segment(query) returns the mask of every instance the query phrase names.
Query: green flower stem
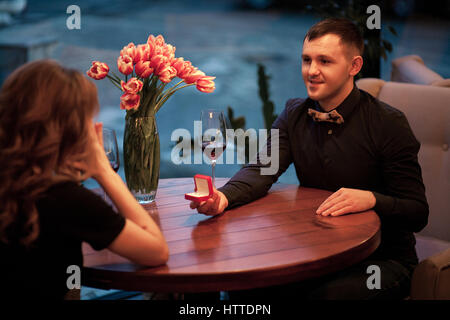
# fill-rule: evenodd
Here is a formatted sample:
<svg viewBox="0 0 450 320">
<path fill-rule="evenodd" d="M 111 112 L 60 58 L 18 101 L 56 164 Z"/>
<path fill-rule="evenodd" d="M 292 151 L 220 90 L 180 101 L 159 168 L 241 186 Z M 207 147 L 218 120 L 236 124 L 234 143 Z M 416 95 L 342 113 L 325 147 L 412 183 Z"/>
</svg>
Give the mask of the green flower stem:
<svg viewBox="0 0 450 320">
<path fill-rule="evenodd" d="M 141 106 L 138 110 L 139 116 L 143 116 L 147 117 L 155 115 L 166 101 L 177 91 L 190 86 L 194 85 L 195 83 L 183 85 L 184 86 L 178 87 L 185 81 L 183 80 L 179 81 L 179 82 L 165 91 L 164 90 L 167 84 L 168 83 L 160 82 L 158 77 L 154 74 L 149 78 L 145 78 L 143 84 L 143 88 L 141 92 Z"/>
<path fill-rule="evenodd" d="M 119 89 L 122 91 L 122 89 L 120 85 L 120 82 L 119 82 L 115 79 L 108 75 L 107 76 L 107 77 L 111 82 L 113 84 Z"/>
<path fill-rule="evenodd" d="M 127 184 L 130 190 L 134 192 L 149 193 L 156 192 L 158 185 L 160 161 L 160 144 L 156 126 L 156 119 L 153 117 L 146 118 L 136 117 L 129 117 L 126 122 L 123 148 L 124 152 L 124 166 Z"/>
<path fill-rule="evenodd" d="M 174 87 L 168 90 L 167 91 L 159 100 L 155 106 L 155 113 L 158 112 L 158 111 L 167 100 L 177 91 L 190 86 L 195 85 L 195 83 L 191 83 L 193 84 L 187 84 L 178 88 L 174 89 Z"/>
<path fill-rule="evenodd" d="M 195 85 L 195 83 L 183 85 L 184 80 L 180 81 L 173 86 L 165 90 L 167 83 L 161 82 L 157 76 L 153 74 L 150 78 L 142 79 L 143 83 L 143 87 L 140 93 L 140 107 L 136 110 L 127 110 L 126 115 L 126 123 L 123 148 L 124 152 L 124 165 L 126 180 L 129 188 L 134 194 L 141 193 L 154 194 L 157 190 L 159 178 L 160 158 L 160 144 L 159 137 L 156 126 L 156 114 L 165 102 L 177 91 L 187 87 Z M 112 82 L 119 87 L 119 83 L 116 79 L 112 78 Z"/>
<path fill-rule="evenodd" d="M 144 116 L 154 116 L 155 113 L 153 108 L 151 107 L 155 106 L 156 100 L 160 93 L 157 86 L 158 82 L 158 77 L 154 75 L 153 74 L 149 83 L 145 89 L 145 99 L 143 100 L 143 104 L 142 104 L 144 107 L 141 113 Z"/>
<path fill-rule="evenodd" d="M 179 81 L 177 84 L 176 84 L 170 88 L 165 92 L 168 92 L 170 90 L 172 90 L 179 86 L 180 84 L 184 82 L 184 80 Z"/>
<path fill-rule="evenodd" d="M 111 70 L 110 74 L 111 73 L 113 78 L 114 78 L 119 84 L 121 80 L 119 76 L 118 76 L 113 72 Z"/>
<path fill-rule="evenodd" d="M 171 88 L 174 88 L 176 87 L 185 81 L 183 80 L 180 81 Z"/>
<path fill-rule="evenodd" d="M 162 92 L 167 84 L 168 83 L 161 82 L 158 86 L 158 88 L 157 86 L 158 91 Z"/>
</svg>

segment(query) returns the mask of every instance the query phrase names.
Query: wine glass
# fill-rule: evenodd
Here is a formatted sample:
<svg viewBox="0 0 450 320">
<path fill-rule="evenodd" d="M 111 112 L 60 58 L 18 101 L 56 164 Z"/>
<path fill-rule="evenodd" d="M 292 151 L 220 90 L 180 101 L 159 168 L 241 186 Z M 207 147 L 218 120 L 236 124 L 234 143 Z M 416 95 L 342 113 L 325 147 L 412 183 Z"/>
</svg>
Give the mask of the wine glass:
<svg viewBox="0 0 450 320">
<path fill-rule="evenodd" d="M 112 128 L 103 127 L 103 144 L 106 155 L 114 171 L 117 172 L 119 168 L 120 164 L 119 156 L 119 152 L 115 130 L 111 129 Z M 104 193 L 104 198 L 106 201 L 106 193 Z"/>
<path fill-rule="evenodd" d="M 202 130 L 203 130 L 201 143 L 203 152 L 211 161 L 212 169 L 212 180 L 213 186 L 215 179 L 215 165 L 217 160 L 221 155 L 224 151 L 226 147 L 226 122 L 225 117 L 222 111 L 208 109 L 206 110 L 202 110 L 201 114 Z"/>
</svg>

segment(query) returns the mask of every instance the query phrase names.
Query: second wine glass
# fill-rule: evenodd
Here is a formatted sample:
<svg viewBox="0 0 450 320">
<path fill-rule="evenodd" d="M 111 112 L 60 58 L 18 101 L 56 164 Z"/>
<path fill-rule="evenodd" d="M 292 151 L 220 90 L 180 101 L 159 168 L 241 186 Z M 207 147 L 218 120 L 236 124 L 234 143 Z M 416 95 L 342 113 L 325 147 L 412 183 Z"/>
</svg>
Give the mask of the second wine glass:
<svg viewBox="0 0 450 320">
<path fill-rule="evenodd" d="M 221 155 L 224 151 L 226 147 L 226 124 L 225 117 L 222 111 L 219 111 L 211 109 L 207 109 L 201 111 L 202 133 L 202 139 L 201 141 L 203 153 L 211 160 L 212 170 L 212 181 L 214 186 L 215 178 L 215 165 L 217 160 Z"/>
<path fill-rule="evenodd" d="M 104 127 L 103 130 L 103 144 L 105 152 L 110 163 L 115 172 L 117 172 L 120 166 L 119 153 L 117 140 L 115 130 L 108 128 Z"/>
<path fill-rule="evenodd" d="M 116 172 L 118 171 L 120 166 L 119 153 L 118 145 L 115 130 L 105 127 L 103 129 L 103 146 L 107 157 L 114 171 Z M 106 193 L 104 193 L 104 198 L 106 201 Z"/>
</svg>

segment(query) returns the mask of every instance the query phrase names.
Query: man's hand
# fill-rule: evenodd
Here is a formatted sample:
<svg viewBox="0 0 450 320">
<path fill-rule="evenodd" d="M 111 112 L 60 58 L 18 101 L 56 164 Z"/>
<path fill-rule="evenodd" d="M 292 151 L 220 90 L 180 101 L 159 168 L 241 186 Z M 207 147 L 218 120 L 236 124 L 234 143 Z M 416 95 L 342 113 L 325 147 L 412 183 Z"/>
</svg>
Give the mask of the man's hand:
<svg viewBox="0 0 450 320">
<path fill-rule="evenodd" d="M 228 200 L 225 195 L 214 187 L 214 192 L 212 197 L 205 201 L 200 202 L 200 203 L 192 201 L 190 204 L 190 209 L 197 209 L 198 212 L 207 215 L 217 215 L 222 213 L 228 205 Z"/>
<path fill-rule="evenodd" d="M 319 207 L 316 212 L 316 214 L 320 214 L 324 216 L 338 216 L 343 215 L 348 213 L 359 212 L 371 209 L 375 206 L 376 199 L 372 192 L 363 190 L 355 189 L 341 188 L 326 199 Z"/>
</svg>

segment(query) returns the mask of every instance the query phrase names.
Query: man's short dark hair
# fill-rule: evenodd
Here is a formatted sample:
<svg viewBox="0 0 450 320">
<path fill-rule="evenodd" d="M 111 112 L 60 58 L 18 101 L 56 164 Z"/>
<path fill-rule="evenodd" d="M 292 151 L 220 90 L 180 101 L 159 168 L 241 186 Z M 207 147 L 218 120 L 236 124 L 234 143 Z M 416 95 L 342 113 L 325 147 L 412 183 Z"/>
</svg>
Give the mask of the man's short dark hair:
<svg viewBox="0 0 450 320">
<path fill-rule="evenodd" d="M 351 21 L 347 19 L 343 18 L 330 18 L 321 21 L 313 25 L 308 31 L 304 39 L 310 41 L 323 36 L 327 34 L 334 34 L 338 36 L 344 44 L 355 47 L 358 51 L 361 56 L 362 56 L 364 49 L 364 41 L 362 36 L 356 25 Z"/>
</svg>

